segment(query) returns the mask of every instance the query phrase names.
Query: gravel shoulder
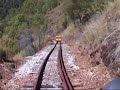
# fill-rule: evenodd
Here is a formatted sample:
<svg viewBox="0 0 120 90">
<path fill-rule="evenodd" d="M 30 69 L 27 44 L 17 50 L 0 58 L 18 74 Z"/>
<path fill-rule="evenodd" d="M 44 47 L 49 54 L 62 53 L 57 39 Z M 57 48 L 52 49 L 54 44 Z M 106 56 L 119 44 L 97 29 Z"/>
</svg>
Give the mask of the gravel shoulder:
<svg viewBox="0 0 120 90">
<path fill-rule="evenodd" d="M 37 53 L 35 55 L 26 57 L 25 60 L 26 62 L 16 70 L 16 72 L 13 77 L 3 88 L 6 88 L 3 90 L 21 90 L 23 87 L 28 86 L 34 86 L 36 82 L 36 80 L 38 76 L 39 69 L 41 65 L 50 51 L 54 46 L 55 45 L 49 45 L 49 46 L 45 48 Z M 77 62 L 76 64 L 76 60 L 75 58 L 72 54 L 72 52 L 70 48 L 67 44 L 62 44 L 63 56 L 64 63 L 69 77 L 71 82 L 72 82 L 73 86 L 79 86 L 79 87 L 83 86 L 82 78 L 87 78 L 85 74 L 86 71 L 88 75 L 90 72 L 83 70 L 81 70 L 81 68 Z M 58 66 L 57 65 L 59 45 L 57 45 L 57 46 L 50 57 L 48 62 L 46 66 L 45 72 L 44 73 L 42 85 L 51 85 L 55 88 L 57 88 L 61 85 L 61 81 L 58 70 Z M 83 74 L 84 76 L 84 77 L 82 76 Z"/>
<path fill-rule="evenodd" d="M 43 79 L 42 85 L 50 85 L 54 87 L 54 88 L 58 88 L 61 84 L 61 80 L 58 72 L 58 66 L 57 68 L 58 61 L 57 63 L 58 58 L 59 44 L 58 44 L 53 52 L 50 57 L 48 62 L 47 63 L 44 74 Z"/>
<path fill-rule="evenodd" d="M 25 59 L 25 63 L 18 68 L 15 73 L 12 77 L 12 78 L 4 87 L 3 86 L 4 90 L 21 90 L 19 89 L 26 85 L 34 85 L 36 81 L 35 81 L 38 75 L 38 72 L 41 65 L 44 60 L 50 51 L 54 46 L 55 45 L 49 45 L 49 46 L 44 48 L 43 50 L 36 53 L 35 55 L 26 57 Z"/>
</svg>

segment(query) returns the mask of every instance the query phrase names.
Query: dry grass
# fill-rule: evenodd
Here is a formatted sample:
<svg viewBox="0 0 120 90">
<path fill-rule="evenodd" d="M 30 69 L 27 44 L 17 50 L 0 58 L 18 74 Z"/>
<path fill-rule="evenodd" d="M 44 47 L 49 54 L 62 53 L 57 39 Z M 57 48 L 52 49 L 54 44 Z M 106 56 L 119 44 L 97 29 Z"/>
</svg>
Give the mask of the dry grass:
<svg viewBox="0 0 120 90">
<path fill-rule="evenodd" d="M 95 15 L 95 17 L 91 18 L 90 22 L 89 22 L 84 26 L 83 27 L 81 31 L 84 33 L 80 34 L 81 33 L 76 33 L 77 31 L 74 25 L 73 24 L 69 25 L 67 29 L 64 31 L 62 35 L 64 36 L 63 39 L 68 42 L 72 42 L 69 44 L 72 44 L 72 48 L 71 50 L 75 56 L 75 60 L 78 65 L 80 66 L 80 70 L 79 75 L 81 81 L 86 85 L 92 87 L 95 85 L 96 88 L 101 88 L 102 86 L 111 80 L 111 79 L 119 74 L 120 74 L 120 64 L 117 62 L 120 62 L 120 22 L 120 0 L 116 0 L 113 2 L 109 3 L 108 7 L 105 11 L 100 14 Z M 99 46 L 100 45 L 102 46 L 101 47 L 98 51 L 92 58 L 90 54 L 89 53 L 90 50 L 92 52 L 94 49 L 95 48 Z M 93 73 L 90 77 L 89 71 L 89 69 Z M 110 62 L 108 66 L 106 65 L 105 67 L 105 65 L 108 61 Z M 79 36 L 78 38 L 74 38 L 78 35 L 79 34 Z M 73 41 L 77 41 L 78 44 L 74 44 L 76 43 Z M 101 62 L 98 64 L 94 62 L 96 62 Z M 105 42 L 104 45 L 101 45 L 104 42 Z M 83 87 L 84 89 L 87 87 Z M 94 77 L 94 78 L 91 77 L 95 76 Z M 81 72 L 84 71 L 86 72 Z M 103 51 L 102 49 L 103 47 Z M 95 89 L 97 90 L 99 89 Z M 76 39 L 78 40 L 75 40 Z M 89 46 L 91 47 L 88 47 Z M 88 79 L 85 79 L 86 78 Z M 90 81 L 89 79 L 90 78 Z"/>
<path fill-rule="evenodd" d="M 72 47 L 76 45 L 78 46 L 77 50 L 75 50 L 75 52 L 79 51 L 80 46 L 81 48 L 85 50 L 81 51 L 83 54 L 83 51 L 90 55 L 91 57 L 91 51 L 92 53 L 95 49 L 96 50 L 98 51 L 94 53 L 94 56 L 92 57 L 93 61 L 97 60 L 101 60 L 101 62 L 105 64 L 108 68 L 106 68 L 110 71 L 110 75 L 113 77 L 119 75 L 120 77 L 120 0 L 114 0 L 114 2 L 110 2 L 106 10 L 104 10 L 101 14 L 97 14 L 92 17 L 90 21 L 83 26 L 81 31 L 83 32 L 82 35 L 80 31 L 79 34 L 77 29 L 76 31 L 76 27 L 73 24 L 69 25 L 67 29 L 64 31 L 62 35 L 64 36 L 63 39 L 71 45 L 73 44 L 73 46 Z M 77 60 L 77 62 L 82 62 L 79 60 L 84 60 L 80 58 L 81 56 L 82 55 L 77 55 L 79 56 Z M 98 56 L 97 53 L 99 54 L 99 57 Z M 77 39 L 76 37 L 77 35 Z M 77 45 L 76 43 L 77 41 Z"/>
<path fill-rule="evenodd" d="M 25 59 L 23 58 L 24 56 L 20 53 L 16 54 L 13 58 L 13 60 L 17 61 Z"/>
<path fill-rule="evenodd" d="M 96 15 L 96 16 L 93 21 L 93 17 L 91 20 L 84 28 L 84 34 L 83 32 L 84 40 L 87 44 L 88 44 L 93 48 L 97 47 L 101 42 L 102 44 L 102 42 L 108 35 L 116 30 L 119 30 L 120 28 L 120 22 L 118 20 L 120 17 L 120 0 L 115 0 L 114 2 L 110 2 L 107 9 L 100 15 Z"/>
<path fill-rule="evenodd" d="M 75 27 L 73 23 L 72 23 L 67 27 L 68 28 L 61 33 L 61 34 L 63 41 L 67 42 L 68 43 L 72 41 L 72 43 L 74 38 L 75 32 Z"/>
<path fill-rule="evenodd" d="M 89 43 L 91 47 L 95 47 L 102 42 L 100 41 L 103 40 L 105 37 L 107 30 L 107 19 L 106 21 L 105 16 L 103 13 L 100 17 L 96 18 L 96 20 L 91 22 L 84 27 L 84 30 L 86 31 L 83 32 L 84 40 L 88 45 Z"/>
<path fill-rule="evenodd" d="M 120 73 L 120 69 L 119 71 L 120 65 L 120 0 L 115 0 L 114 2 L 110 2 L 107 9 L 99 15 L 97 15 L 93 18 L 92 18 L 90 22 L 84 26 L 83 36 L 83 40 L 86 44 L 90 46 L 90 49 L 93 49 L 99 46 L 101 47 L 101 57 L 103 61 L 106 65 L 107 66 L 108 66 L 111 71 L 112 74 L 114 71 L 114 75 L 116 75 Z"/>
</svg>

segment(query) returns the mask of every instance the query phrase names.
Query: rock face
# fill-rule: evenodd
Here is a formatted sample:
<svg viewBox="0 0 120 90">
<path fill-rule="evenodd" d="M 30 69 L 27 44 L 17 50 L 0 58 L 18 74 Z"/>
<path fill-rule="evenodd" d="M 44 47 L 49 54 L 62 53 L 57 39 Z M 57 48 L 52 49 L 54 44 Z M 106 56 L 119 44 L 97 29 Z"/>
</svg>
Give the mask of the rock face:
<svg viewBox="0 0 120 90">
<path fill-rule="evenodd" d="M 101 56 L 103 63 L 107 66 L 110 71 L 112 77 L 119 76 L 120 76 L 120 69 L 119 71 L 120 65 L 120 40 L 119 42 L 120 38 L 120 33 L 119 35 L 120 31 L 118 30 L 117 32 L 117 30 L 111 34 L 109 38 L 106 39 L 104 45 L 101 46 Z"/>
<path fill-rule="evenodd" d="M 17 45 L 18 49 L 26 55 L 31 55 L 35 53 L 34 47 L 33 46 L 33 42 L 32 44 L 33 40 L 32 35 L 29 29 L 27 28 L 23 30 L 17 40 Z"/>
<path fill-rule="evenodd" d="M 109 38 L 108 39 L 105 44 L 101 47 L 101 58 L 102 58 L 104 63 L 105 63 L 106 66 L 109 66 L 113 61 L 114 63 L 116 58 L 117 58 L 115 54 L 115 52 L 117 48 L 118 40 L 117 42 L 117 37 L 115 37 L 119 35 L 116 35 L 118 34 L 114 35 Z"/>
</svg>

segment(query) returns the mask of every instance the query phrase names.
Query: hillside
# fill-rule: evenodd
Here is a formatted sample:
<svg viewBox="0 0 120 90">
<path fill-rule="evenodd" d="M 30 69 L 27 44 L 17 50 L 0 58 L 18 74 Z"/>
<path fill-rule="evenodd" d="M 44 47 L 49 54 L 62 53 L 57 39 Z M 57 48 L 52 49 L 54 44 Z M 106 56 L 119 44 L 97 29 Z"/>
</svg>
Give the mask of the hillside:
<svg viewBox="0 0 120 90">
<path fill-rule="evenodd" d="M 88 0 L 79 2 L 79 1 L 74 2 L 71 0 L 43 0 L 45 1 L 39 0 L 40 1 L 34 0 L 35 1 L 29 0 L 20 0 L 14 1 L 16 0 L 10 0 L 12 1 L 7 1 L 5 2 L 1 1 L 1 7 L 2 11 L 0 15 L 1 19 L 0 24 L 0 34 L 1 38 L 0 41 L 1 43 L 0 48 L 0 52 L 6 55 L 6 58 L 9 58 L 15 56 L 13 55 L 18 55 L 25 56 L 34 54 L 34 53 L 42 48 L 46 42 L 46 41 L 48 34 L 52 33 L 54 35 L 61 31 L 63 31 L 67 26 L 70 22 L 76 22 L 76 20 L 80 20 L 80 22 L 85 23 L 91 16 L 97 12 L 101 12 L 106 6 L 107 4 L 107 0 L 105 1 L 99 1 L 101 0 L 96 1 L 94 0 L 88 3 L 87 1 Z M 58 18 L 55 16 L 59 16 L 58 20 L 54 21 L 56 20 L 53 20 Z M 59 6 L 58 9 L 55 7 Z M 53 9 L 56 8 L 56 10 Z M 49 36 L 52 37 L 52 35 Z M 89 6 L 92 5 L 94 6 Z M 55 34 L 54 32 L 55 30 Z"/>
<path fill-rule="evenodd" d="M 119 36 L 120 12 L 119 14 L 120 8 L 120 0 L 81 0 L 82 1 L 76 0 L 77 1 L 71 0 L 11 0 L 4 2 L 1 0 L 0 3 L 0 8 L 1 12 L 0 13 L 0 68 L 3 70 L 0 73 L 0 77 L 1 77 L 0 81 L 5 83 L 0 85 L 4 85 L 11 77 L 14 73 L 17 68 L 24 63 L 24 57 L 33 55 L 47 45 L 50 44 L 54 37 L 59 34 L 62 35 L 62 40 L 70 46 L 72 53 L 75 57 L 75 61 L 80 67 L 81 78 L 86 78 L 82 75 L 83 71 L 85 73 L 89 72 L 96 77 L 90 78 L 90 83 L 92 84 L 87 83 L 87 79 L 80 81 L 85 81 L 81 84 L 85 88 L 86 83 L 90 88 L 94 84 L 94 88 L 99 88 L 108 82 L 113 78 L 120 76 L 120 67 L 119 62 L 120 64 L 119 56 L 120 58 L 119 51 L 120 53 L 119 46 L 119 40 Z M 9 77 L 3 77 L 10 73 Z M 3 75 L 2 76 L 2 72 L 8 72 Z M 101 78 L 101 81 L 96 79 Z"/>
<path fill-rule="evenodd" d="M 111 79 L 120 76 L 120 72 L 119 67 L 120 69 L 119 60 L 119 43 L 120 21 L 120 12 L 119 14 L 120 8 L 120 1 L 118 0 L 113 1 L 115 2 L 110 2 L 105 10 L 104 10 L 100 13 L 94 14 L 89 20 L 89 21 L 84 24 L 84 25 L 78 21 L 77 20 L 75 24 L 71 23 L 66 30 L 62 33 L 64 41 L 65 41 L 70 44 L 71 48 L 72 48 L 73 54 L 76 58 L 76 63 L 77 61 L 80 65 L 86 65 L 87 63 L 87 67 L 85 68 L 89 68 L 88 65 L 92 65 L 92 67 L 97 68 L 102 65 L 104 65 L 101 67 L 106 67 L 106 68 L 109 72 Z M 100 71 L 100 70 L 96 72 L 94 73 L 96 73 Z"/>
</svg>

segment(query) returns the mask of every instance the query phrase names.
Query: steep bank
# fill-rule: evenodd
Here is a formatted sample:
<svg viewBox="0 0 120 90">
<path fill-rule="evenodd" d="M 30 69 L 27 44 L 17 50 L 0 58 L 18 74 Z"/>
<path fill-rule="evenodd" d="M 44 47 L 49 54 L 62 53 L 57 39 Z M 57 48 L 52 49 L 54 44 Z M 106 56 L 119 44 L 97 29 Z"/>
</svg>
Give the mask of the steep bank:
<svg viewBox="0 0 120 90">
<path fill-rule="evenodd" d="M 120 34 L 119 36 L 120 28 L 120 12 L 119 14 L 120 8 L 120 1 L 118 0 L 115 1 L 110 3 L 109 3 L 108 7 L 102 13 L 96 14 L 93 16 L 91 18 L 87 23 L 83 25 L 83 24 L 78 22 L 74 24 L 70 24 L 63 34 L 63 39 L 71 46 L 74 56 L 75 54 L 76 60 L 76 61 L 79 65 L 81 67 L 80 72 L 83 71 L 82 76 L 81 74 L 80 78 L 83 78 L 85 72 L 87 73 L 86 78 L 89 78 L 91 79 L 89 81 L 88 80 L 83 80 L 85 84 L 86 83 L 88 82 L 88 84 L 88 86 L 93 87 L 99 88 L 104 85 L 112 79 L 120 76 L 120 72 L 119 47 L 119 40 Z M 91 85 L 91 83 L 95 83 L 93 84 Z M 88 76 L 91 75 L 93 76 Z M 90 81 L 91 80 L 92 80 L 92 82 Z M 99 76 L 99 80 L 98 78 Z M 83 86 L 84 88 L 84 85 Z"/>
</svg>

